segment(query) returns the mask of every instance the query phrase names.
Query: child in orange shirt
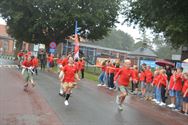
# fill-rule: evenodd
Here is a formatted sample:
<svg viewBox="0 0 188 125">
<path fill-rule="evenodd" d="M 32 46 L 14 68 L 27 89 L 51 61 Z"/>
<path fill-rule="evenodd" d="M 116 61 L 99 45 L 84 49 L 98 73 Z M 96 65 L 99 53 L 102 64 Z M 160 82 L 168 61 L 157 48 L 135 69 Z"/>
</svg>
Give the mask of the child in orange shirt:
<svg viewBox="0 0 188 125">
<path fill-rule="evenodd" d="M 157 70 L 154 72 L 154 78 L 152 84 L 151 84 L 154 88 L 154 96 L 152 101 L 155 102 L 157 102 L 157 99 L 156 94 L 157 96 L 156 92 L 156 88 L 159 80 L 159 76 L 160 72 L 161 71 Z"/>
<path fill-rule="evenodd" d="M 165 89 L 168 82 L 166 72 L 166 70 L 162 69 L 160 71 L 159 80 L 157 86 L 157 104 L 159 104 L 161 106 L 165 106 L 166 105 L 165 102 L 165 96 L 166 90 Z"/>
<path fill-rule="evenodd" d="M 183 110 L 186 116 L 187 114 L 188 116 L 187 112 L 188 114 L 188 73 L 184 73 L 184 77 L 185 79 L 182 91 L 183 97 Z"/>
<path fill-rule="evenodd" d="M 151 70 L 150 66 L 147 66 L 146 71 L 145 69 L 146 81 L 146 95 L 145 100 L 151 99 L 152 94 L 151 91 L 152 89 L 151 84 L 153 80 L 153 74 Z"/>
<path fill-rule="evenodd" d="M 175 108 L 175 92 L 174 87 L 173 87 L 175 82 L 173 81 L 175 81 L 176 73 L 177 70 L 176 69 L 172 69 L 172 74 L 170 78 L 168 89 L 171 102 L 172 103 L 168 105 L 168 107 L 173 108 Z"/>
<path fill-rule="evenodd" d="M 132 74 L 133 72 L 132 84 L 133 82 L 133 89 L 134 91 L 135 89 L 134 94 L 138 94 L 138 90 L 139 76 L 138 68 L 135 64 L 133 67 Z"/>
</svg>

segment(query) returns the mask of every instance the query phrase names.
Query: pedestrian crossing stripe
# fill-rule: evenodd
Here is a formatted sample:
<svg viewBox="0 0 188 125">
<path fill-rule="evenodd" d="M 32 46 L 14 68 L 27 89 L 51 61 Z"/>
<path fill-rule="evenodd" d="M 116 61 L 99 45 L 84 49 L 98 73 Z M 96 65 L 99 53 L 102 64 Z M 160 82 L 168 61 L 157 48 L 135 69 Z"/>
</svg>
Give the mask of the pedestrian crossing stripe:
<svg viewBox="0 0 188 125">
<path fill-rule="evenodd" d="M 19 68 L 18 65 L 0 65 L 0 68 Z"/>
</svg>

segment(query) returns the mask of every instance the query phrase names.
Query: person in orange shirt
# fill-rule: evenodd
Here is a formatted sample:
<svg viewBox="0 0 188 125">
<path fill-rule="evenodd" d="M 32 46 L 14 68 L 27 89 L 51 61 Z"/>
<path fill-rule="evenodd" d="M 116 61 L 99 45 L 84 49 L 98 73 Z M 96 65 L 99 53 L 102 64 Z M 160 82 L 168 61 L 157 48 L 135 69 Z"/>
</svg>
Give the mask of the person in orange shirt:
<svg viewBox="0 0 188 125">
<path fill-rule="evenodd" d="M 111 61 L 109 68 L 109 90 L 112 90 L 114 87 L 114 79 L 115 67 L 115 63 L 112 63 Z"/>
<path fill-rule="evenodd" d="M 153 74 L 151 70 L 150 66 L 147 66 L 146 71 L 145 69 L 146 83 L 146 93 L 145 97 L 146 95 L 145 100 L 151 99 L 150 100 L 152 99 L 152 94 L 151 90 L 152 90 L 151 84 L 153 80 Z"/>
<path fill-rule="evenodd" d="M 183 73 L 183 68 L 182 67 L 178 67 L 177 70 L 177 71 L 174 82 L 173 90 L 175 90 L 175 96 L 176 102 L 175 107 L 175 111 L 180 111 L 181 109 L 181 103 L 180 105 L 181 101 L 181 91 L 183 86 L 182 82 L 184 80 L 182 78 L 183 76 L 182 71 Z"/>
<path fill-rule="evenodd" d="M 166 74 L 166 70 L 165 69 L 161 69 L 160 72 L 159 80 L 157 86 L 157 104 L 159 104 L 161 106 L 165 106 L 166 105 L 165 100 L 166 100 L 165 96 L 166 90 L 165 89 L 168 83 L 167 75 Z"/>
<path fill-rule="evenodd" d="M 85 60 L 84 59 L 86 58 L 82 57 L 80 61 L 80 67 L 81 75 L 81 79 L 85 78 L 84 77 L 85 65 Z"/>
<path fill-rule="evenodd" d="M 168 107 L 173 108 L 175 108 L 175 90 L 173 88 L 176 75 L 177 70 L 174 68 L 173 70 L 172 68 L 172 72 L 171 70 L 172 74 L 170 78 L 168 89 L 171 102 L 172 103 L 168 105 Z"/>
<path fill-rule="evenodd" d="M 96 86 L 101 86 L 105 84 L 105 79 L 104 81 L 105 74 L 106 64 L 106 60 L 102 62 L 101 66 L 97 66 L 101 68 L 101 72 L 98 79 L 99 80 L 99 84 Z"/>
<path fill-rule="evenodd" d="M 80 79 L 78 75 L 78 71 L 76 70 L 78 70 L 74 63 L 74 59 L 71 57 L 69 57 L 68 63 L 69 61 L 68 65 L 64 66 L 63 68 L 64 76 L 63 81 L 62 79 L 64 91 L 66 95 L 65 98 L 65 103 L 64 101 L 65 106 L 68 106 L 69 104 L 68 100 L 70 96 L 72 90 L 76 85 L 75 77 L 77 80 L 81 80 Z"/>
<path fill-rule="evenodd" d="M 52 68 L 54 65 L 54 55 L 53 54 L 49 54 L 47 58 L 47 64 L 48 70 L 52 70 Z"/>
<path fill-rule="evenodd" d="M 123 105 L 122 105 L 127 95 L 128 95 L 128 92 L 127 87 L 128 87 L 132 77 L 132 70 L 130 69 L 131 65 L 131 61 L 129 60 L 125 60 L 125 64 L 124 67 L 122 67 L 116 75 L 114 79 L 114 83 L 116 83 L 117 78 L 118 79 L 117 84 L 118 82 L 118 88 L 120 92 L 120 93 L 116 98 L 116 103 L 118 104 L 118 108 L 121 112 L 123 110 L 123 106 L 122 108 Z"/>
<path fill-rule="evenodd" d="M 139 73 L 138 68 L 135 64 L 133 67 L 133 76 L 132 81 L 133 85 L 133 89 L 134 91 L 135 89 L 134 94 L 138 94 L 138 89 L 139 77 Z"/>
<path fill-rule="evenodd" d="M 145 84 L 146 80 L 145 71 L 145 67 L 142 67 L 141 71 L 139 75 L 139 79 L 141 84 L 141 89 L 142 97 L 146 96 L 145 95 L 146 89 L 146 82 Z"/>
<path fill-rule="evenodd" d="M 60 73 L 59 72 L 60 86 L 59 95 L 61 96 L 65 96 L 65 94 L 63 88 L 63 82 L 64 74 L 63 69 L 67 64 L 68 66 L 68 60 L 70 56 L 71 58 L 71 54 L 67 55 L 67 57 L 63 56 L 62 57 L 59 63 L 59 67 Z"/>
<path fill-rule="evenodd" d="M 37 76 L 38 74 L 38 70 L 37 69 L 39 64 L 39 60 L 38 60 L 37 56 L 32 56 L 32 60 L 33 68 L 33 73 L 34 71 Z"/>
<path fill-rule="evenodd" d="M 183 111 L 185 115 L 188 115 L 188 73 L 184 73 L 184 77 L 185 79 L 184 84 L 182 89 L 183 99 Z"/>
<path fill-rule="evenodd" d="M 21 68 L 21 64 L 24 59 L 24 53 L 22 49 L 17 55 L 18 61 L 18 66 L 20 70 Z"/>
<path fill-rule="evenodd" d="M 157 97 L 156 88 L 159 80 L 159 76 L 160 72 L 159 68 L 157 67 L 154 73 L 154 78 L 152 84 L 151 84 L 154 88 L 154 96 L 152 101 L 155 102 L 157 102 Z"/>
<path fill-rule="evenodd" d="M 32 62 L 31 57 L 30 57 L 27 55 L 25 55 L 25 58 L 23 62 L 22 63 L 21 67 L 23 68 L 22 73 L 24 76 L 25 82 L 24 87 L 24 91 L 27 91 L 27 88 L 29 84 L 30 81 L 31 83 L 34 88 L 35 84 L 36 83 L 34 83 L 32 75 L 33 71 L 33 66 Z"/>
<path fill-rule="evenodd" d="M 110 82 L 109 77 L 109 68 L 110 60 L 109 60 L 107 61 L 106 62 L 105 75 L 105 84 L 103 86 L 109 87 L 109 80 Z"/>
<path fill-rule="evenodd" d="M 115 68 L 114 76 L 117 76 L 115 75 L 119 72 L 120 68 L 120 63 L 116 63 Z M 117 92 L 118 90 L 118 84 L 116 83 L 114 83 L 114 85 L 116 89 Z"/>
</svg>

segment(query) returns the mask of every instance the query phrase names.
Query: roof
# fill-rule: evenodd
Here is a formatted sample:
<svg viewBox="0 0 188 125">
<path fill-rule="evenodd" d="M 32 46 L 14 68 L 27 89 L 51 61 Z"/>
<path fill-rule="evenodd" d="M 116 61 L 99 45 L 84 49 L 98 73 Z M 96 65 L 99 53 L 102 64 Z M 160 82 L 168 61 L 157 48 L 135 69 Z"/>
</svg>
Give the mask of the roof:
<svg viewBox="0 0 188 125">
<path fill-rule="evenodd" d="M 93 48 L 106 50 L 111 51 L 120 52 L 121 53 L 125 53 L 129 54 L 131 52 L 129 51 L 121 50 L 109 48 L 99 46 L 87 44 L 81 43 L 79 43 L 80 46 Z M 73 41 L 72 44 L 75 44 Z"/>
<path fill-rule="evenodd" d="M 139 48 L 134 51 L 130 52 L 130 55 L 145 56 L 154 57 L 158 57 L 157 56 L 154 52 L 154 51 L 148 48 L 145 48 L 141 47 Z"/>
<path fill-rule="evenodd" d="M 9 36 L 1 35 L 0 33 L 0 39 L 5 39 L 12 40 L 14 39 Z"/>
</svg>

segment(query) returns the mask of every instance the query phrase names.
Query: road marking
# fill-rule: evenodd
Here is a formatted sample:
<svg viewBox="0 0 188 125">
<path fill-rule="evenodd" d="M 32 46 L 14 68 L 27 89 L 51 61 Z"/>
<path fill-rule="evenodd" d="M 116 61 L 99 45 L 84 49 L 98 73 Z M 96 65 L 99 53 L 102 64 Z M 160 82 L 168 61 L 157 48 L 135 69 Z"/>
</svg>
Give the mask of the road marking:
<svg viewBox="0 0 188 125">
<path fill-rule="evenodd" d="M 0 68 L 18 68 L 18 65 L 0 65 Z"/>
</svg>

